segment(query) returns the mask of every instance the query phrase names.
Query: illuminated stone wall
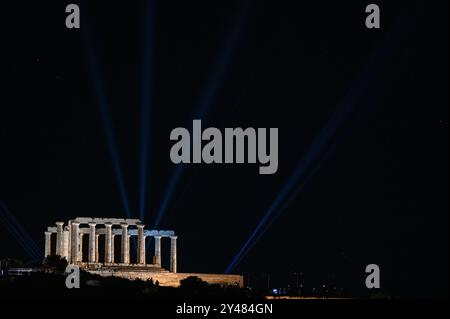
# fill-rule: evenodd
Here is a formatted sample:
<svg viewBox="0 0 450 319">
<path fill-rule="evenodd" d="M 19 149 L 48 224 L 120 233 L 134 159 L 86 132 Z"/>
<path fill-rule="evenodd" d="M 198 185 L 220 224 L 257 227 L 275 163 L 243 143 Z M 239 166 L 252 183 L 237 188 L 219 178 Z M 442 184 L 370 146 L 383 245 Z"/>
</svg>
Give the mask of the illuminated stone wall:
<svg viewBox="0 0 450 319">
<path fill-rule="evenodd" d="M 124 271 L 93 270 L 95 271 L 89 271 L 94 274 L 106 277 L 113 276 L 133 280 L 139 279 L 145 281 L 151 279 L 155 282 L 158 281 L 161 286 L 176 287 L 180 286 L 180 281 L 191 276 L 195 276 L 210 284 L 218 284 L 227 286 L 234 285 L 238 285 L 239 287 L 243 287 L 243 276 L 239 275 L 206 274 L 186 273 L 157 272 L 146 272 Z"/>
</svg>

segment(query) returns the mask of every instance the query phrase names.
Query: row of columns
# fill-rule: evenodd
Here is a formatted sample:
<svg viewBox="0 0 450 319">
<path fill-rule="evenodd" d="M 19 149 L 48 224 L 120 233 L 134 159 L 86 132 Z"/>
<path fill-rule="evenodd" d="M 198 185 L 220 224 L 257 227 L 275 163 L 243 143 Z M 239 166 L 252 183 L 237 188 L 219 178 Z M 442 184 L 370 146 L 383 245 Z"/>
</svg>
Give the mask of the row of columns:
<svg viewBox="0 0 450 319">
<path fill-rule="evenodd" d="M 56 222 L 56 254 L 65 257 L 72 262 L 82 262 L 83 235 L 80 231 L 80 222 L 73 221 L 66 232 L 64 229 L 64 222 Z M 99 263 L 99 234 L 96 233 L 96 223 L 92 222 L 88 224 L 89 226 L 89 244 L 88 263 Z M 115 236 L 113 233 L 113 223 L 105 223 L 105 264 L 111 264 L 115 263 L 114 252 L 114 240 Z M 121 248 L 120 263 L 125 264 L 130 264 L 130 236 L 128 232 L 128 224 L 122 222 L 121 227 Z M 146 265 L 146 239 L 144 225 L 138 223 L 138 240 L 137 263 L 141 265 Z M 177 272 L 177 236 L 171 236 L 170 263 L 170 272 Z M 154 236 L 155 242 L 155 252 L 153 258 L 153 264 L 157 266 L 161 267 L 161 236 Z M 51 232 L 45 232 L 45 256 L 51 255 Z M 70 247 L 69 244 L 69 236 L 70 238 Z"/>
</svg>

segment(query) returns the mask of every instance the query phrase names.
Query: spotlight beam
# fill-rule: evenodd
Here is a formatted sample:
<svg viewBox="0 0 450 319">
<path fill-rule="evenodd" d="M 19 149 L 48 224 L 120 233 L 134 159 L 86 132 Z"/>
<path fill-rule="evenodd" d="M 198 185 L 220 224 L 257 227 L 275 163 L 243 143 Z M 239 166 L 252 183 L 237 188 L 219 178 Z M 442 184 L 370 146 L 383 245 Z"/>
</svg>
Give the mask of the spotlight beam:
<svg viewBox="0 0 450 319">
<path fill-rule="evenodd" d="M 222 89 L 223 84 L 226 74 L 227 67 L 229 64 L 239 42 L 239 38 L 248 12 L 250 8 L 251 0 L 243 0 L 243 3 L 240 8 L 237 16 L 235 17 L 229 34 L 225 41 L 223 48 L 217 58 L 214 70 L 203 95 L 198 104 L 198 106 L 194 113 L 194 119 L 202 119 L 206 118 L 211 108 L 212 103 L 216 97 L 217 93 Z"/>
<path fill-rule="evenodd" d="M 1 208 L 0 210 L 0 218 L 5 226 L 5 227 L 16 240 L 19 244 L 29 256 L 31 258 L 37 258 L 34 251 L 29 247 L 24 239 L 20 235 L 17 231 L 6 218 L 3 214 L 3 212 Z"/>
<path fill-rule="evenodd" d="M 41 250 L 36 243 L 28 233 L 23 227 L 21 223 L 17 221 L 17 220 L 7 207 L 4 202 L 0 202 L 0 206 L 3 210 L 8 215 L 10 220 L 11 220 L 13 225 L 15 225 L 22 237 L 26 239 L 27 242 L 39 257 L 41 254 Z"/>
<path fill-rule="evenodd" d="M 118 184 L 121 200 L 125 213 L 128 218 L 132 217 L 124 179 L 121 167 L 119 155 L 115 141 L 111 117 L 109 113 L 107 100 L 106 99 L 103 85 L 97 63 L 96 57 L 88 29 L 86 21 L 83 21 L 84 26 L 82 29 L 82 37 L 89 64 L 91 79 L 96 95 L 102 126 L 105 132 L 109 154 L 112 162 L 115 175 Z"/>
<path fill-rule="evenodd" d="M 27 235 L 26 231 L 19 226 L 21 226 L 13 217 L 3 202 L 0 201 L 0 216 L 4 222 L 7 229 L 27 253 L 30 257 L 36 260 L 41 259 L 42 255 L 36 245 L 34 241 L 31 237 Z"/>
<path fill-rule="evenodd" d="M 269 220 L 286 198 L 298 182 L 304 178 L 311 166 L 320 154 L 322 149 L 325 148 L 329 141 L 337 131 L 340 122 L 344 119 L 344 115 L 350 115 L 346 104 L 343 110 L 338 108 L 327 124 L 322 130 L 316 139 L 311 145 L 306 153 L 306 155 L 299 163 L 295 170 L 274 201 L 268 210 L 242 247 L 227 268 L 225 273 L 230 273 L 241 259 L 246 251 L 260 231 Z"/>
<path fill-rule="evenodd" d="M 239 37 L 242 31 L 243 25 L 251 4 L 251 0 L 243 0 L 243 4 L 241 6 L 238 14 L 234 20 L 233 26 L 226 40 L 223 48 L 218 56 L 213 72 L 206 88 L 197 105 L 198 105 L 193 114 L 193 119 L 205 119 L 209 113 L 213 102 L 217 94 L 222 87 L 226 74 L 227 67 L 229 64 L 233 54 L 239 41 Z M 168 186 L 165 192 L 159 209 L 156 216 L 154 224 L 154 228 L 158 228 L 167 209 L 179 182 L 183 174 L 185 166 L 184 164 L 179 164 L 175 169 L 172 175 Z"/>
<path fill-rule="evenodd" d="M 343 136 L 339 140 L 335 142 L 321 159 L 317 162 L 313 170 L 309 173 L 307 175 L 303 181 L 295 190 L 278 210 L 274 212 L 273 217 L 268 220 L 266 224 L 261 224 L 255 230 L 241 249 L 238 253 L 236 259 L 232 261 L 225 271 L 225 273 L 231 273 L 237 267 L 265 233 L 272 225 L 276 220 L 290 205 L 302 192 L 307 185 L 310 180 L 319 172 L 324 162 L 328 161 L 331 156 L 336 150 L 338 145 L 342 143 L 343 141 L 350 133 L 352 125 Z"/>
<path fill-rule="evenodd" d="M 163 199 L 162 203 L 156 217 L 154 224 L 154 229 L 158 229 L 160 225 L 165 212 L 166 212 L 170 201 L 176 188 L 177 184 L 178 184 L 183 172 L 185 164 L 181 163 L 176 167 L 164 196 Z"/>
<path fill-rule="evenodd" d="M 372 55 L 370 62 L 359 77 L 353 83 L 350 90 L 331 118 L 322 130 L 320 134 L 311 145 L 306 153 L 305 157 L 300 161 L 293 174 L 289 179 L 257 226 L 248 238 L 226 269 L 225 273 L 231 273 L 248 252 L 267 229 L 265 227 L 269 222 L 271 218 L 278 210 L 294 187 L 300 180 L 304 179 L 301 190 L 305 184 L 315 173 L 311 174 L 308 171 L 326 147 L 331 141 L 334 136 L 345 123 L 349 117 L 355 110 L 360 100 L 370 88 L 372 83 L 377 77 L 384 63 L 393 53 L 399 44 L 400 33 L 398 20 L 395 30 L 387 35 L 384 45 L 376 53 Z M 318 165 L 317 170 L 321 167 Z"/>
<path fill-rule="evenodd" d="M 150 136 L 150 124 L 151 108 L 153 92 L 153 77 L 152 75 L 153 46 L 155 34 L 156 6 L 156 0 L 149 0 L 146 7 L 145 14 L 144 46 L 143 55 L 142 81 L 141 122 L 140 159 L 140 187 L 139 210 L 139 218 L 143 221 L 145 220 L 145 216 L 148 179 Z"/>
</svg>

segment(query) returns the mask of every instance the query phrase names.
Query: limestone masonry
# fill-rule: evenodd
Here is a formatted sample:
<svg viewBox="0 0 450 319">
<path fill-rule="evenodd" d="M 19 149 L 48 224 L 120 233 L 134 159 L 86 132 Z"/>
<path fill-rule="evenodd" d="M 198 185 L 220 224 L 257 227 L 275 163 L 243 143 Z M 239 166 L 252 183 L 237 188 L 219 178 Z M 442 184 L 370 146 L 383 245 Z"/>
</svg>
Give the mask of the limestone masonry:
<svg viewBox="0 0 450 319">
<path fill-rule="evenodd" d="M 152 279 L 159 282 L 163 286 L 178 286 L 181 280 L 190 276 L 196 276 L 211 284 L 232 285 L 243 286 L 243 277 L 238 275 L 205 274 L 177 273 L 177 237 L 174 231 L 145 230 L 145 225 L 138 219 L 90 218 L 79 217 L 68 221 L 67 225 L 63 222 L 56 222 L 56 227 L 48 227 L 45 233 L 45 257 L 52 255 L 58 255 L 66 259 L 69 264 L 76 264 L 81 268 L 94 274 L 105 276 L 115 276 L 132 280 L 140 279 L 145 280 Z M 162 268 L 161 243 L 163 239 L 170 240 L 170 261 L 169 270 Z M 147 262 L 146 249 L 146 238 L 154 238 L 154 244 L 153 255 L 150 263 Z M 136 263 L 132 263 L 130 257 L 130 240 L 133 236 L 137 237 Z M 88 253 L 83 255 L 83 242 L 85 236 L 88 241 Z M 120 254 L 116 257 L 116 239 L 120 235 Z M 56 234 L 56 247 L 52 253 L 52 234 Z M 104 247 L 99 247 L 99 236 L 103 236 Z M 100 260 L 99 250 L 103 249 L 103 260 Z M 82 257 L 87 255 L 87 261 Z"/>
</svg>

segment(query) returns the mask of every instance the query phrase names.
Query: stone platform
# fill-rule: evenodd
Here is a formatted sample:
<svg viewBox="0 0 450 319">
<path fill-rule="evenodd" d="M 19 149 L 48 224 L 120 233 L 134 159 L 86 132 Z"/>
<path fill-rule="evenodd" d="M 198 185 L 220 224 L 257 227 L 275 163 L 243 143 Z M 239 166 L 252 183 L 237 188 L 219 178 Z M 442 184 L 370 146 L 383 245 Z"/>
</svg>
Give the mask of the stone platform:
<svg viewBox="0 0 450 319">
<path fill-rule="evenodd" d="M 180 281 L 189 277 L 193 276 L 197 277 L 210 284 L 218 284 L 224 286 L 236 286 L 243 287 L 243 276 L 239 275 L 206 274 L 190 273 L 174 273 L 163 269 L 159 270 L 154 269 L 149 271 L 147 270 L 133 268 L 128 270 L 115 268 L 103 269 L 96 270 L 87 270 L 93 274 L 105 277 L 117 277 L 132 280 L 137 280 L 139 279 L 145 281 L 152 279 L 155 283 L 157 280 L 161 286 L 173 287 L 177 287 L 180 285 Z"/>
</svg>

